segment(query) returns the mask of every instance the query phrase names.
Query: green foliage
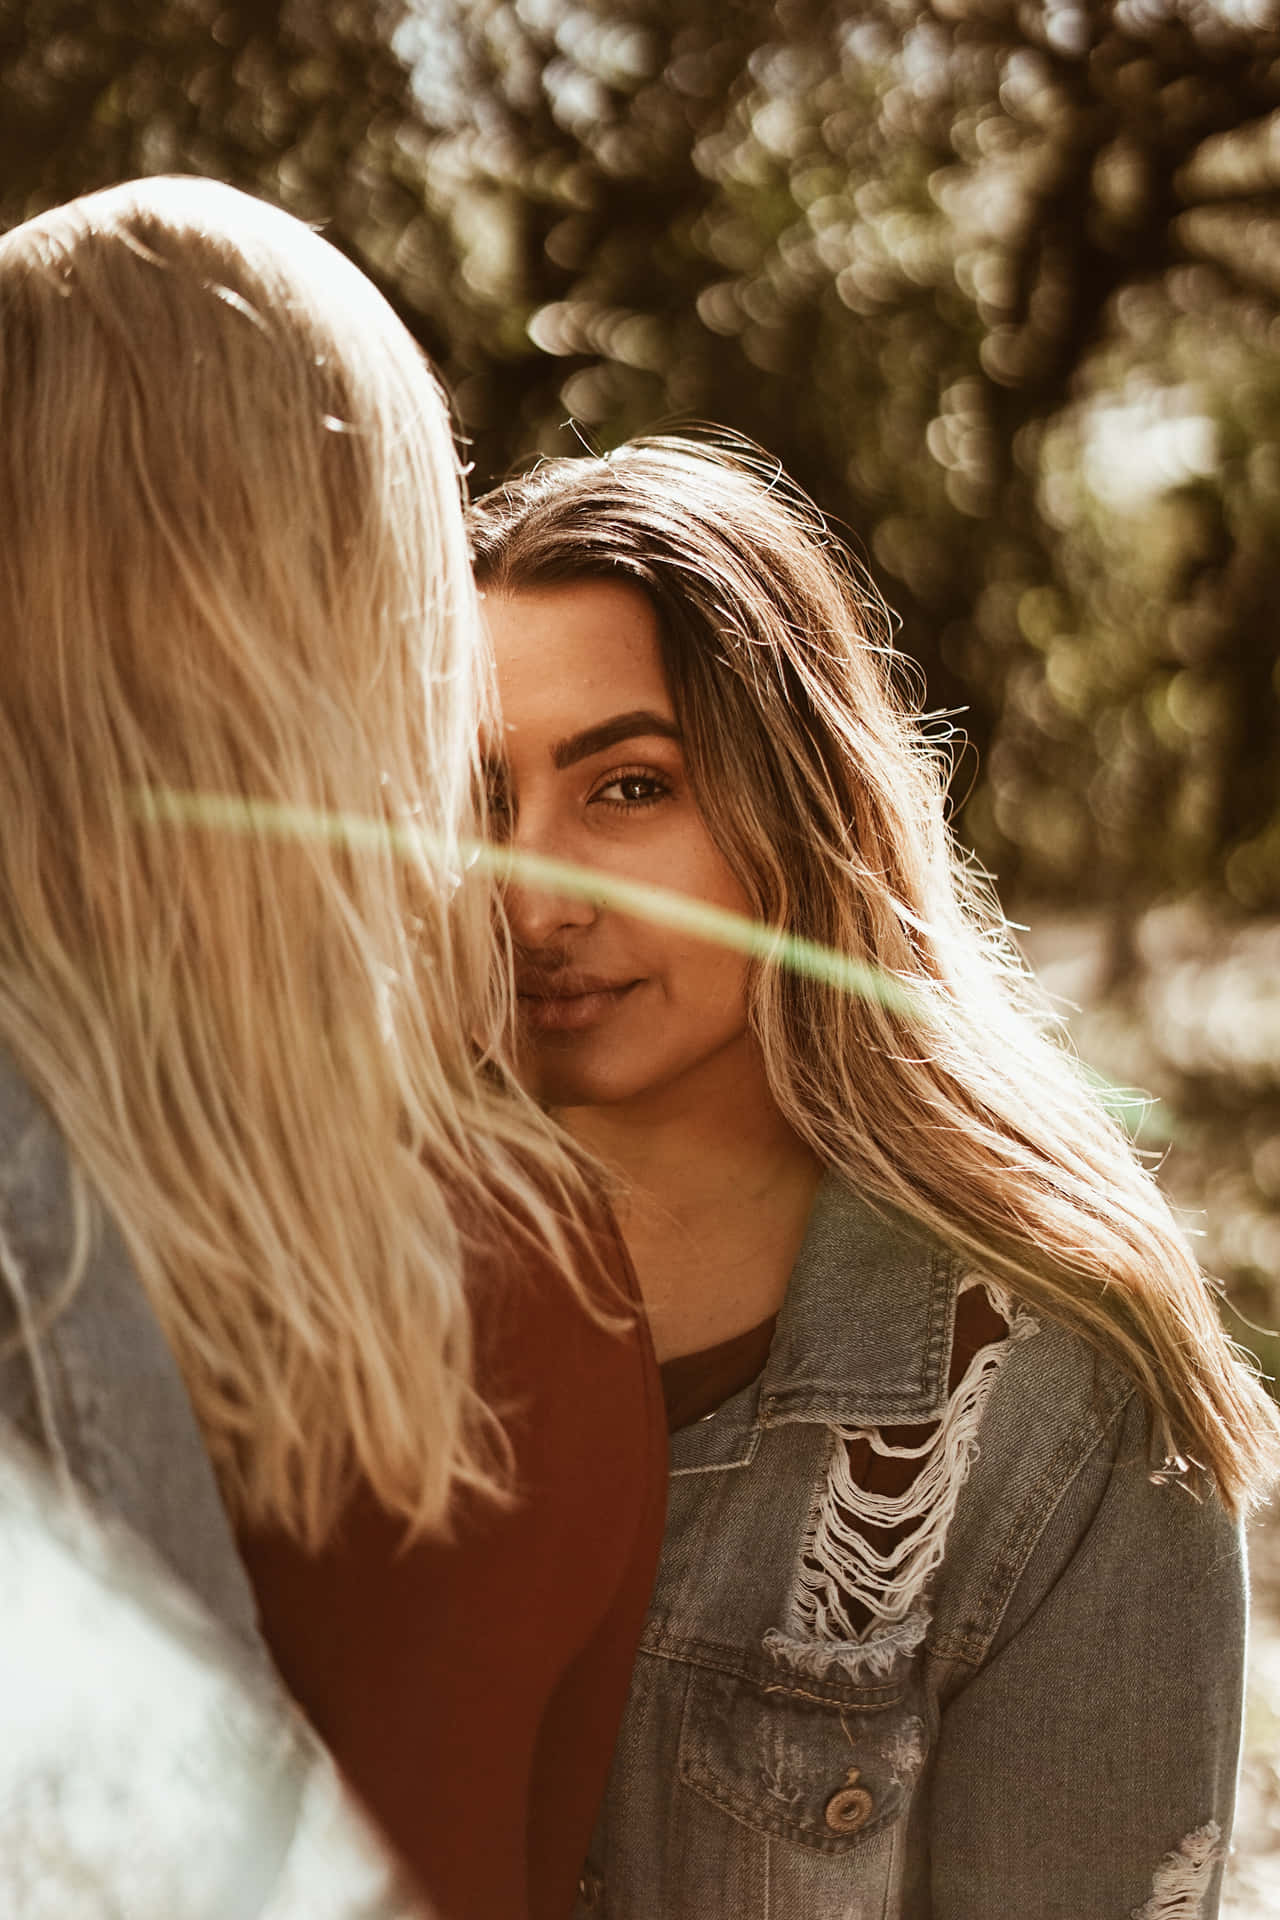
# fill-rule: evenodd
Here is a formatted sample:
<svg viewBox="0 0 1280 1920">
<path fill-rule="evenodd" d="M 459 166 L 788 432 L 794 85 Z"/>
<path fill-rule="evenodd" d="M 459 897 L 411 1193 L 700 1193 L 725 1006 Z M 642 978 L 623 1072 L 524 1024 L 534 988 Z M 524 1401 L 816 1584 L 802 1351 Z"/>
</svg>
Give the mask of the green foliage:
<svg viewBox="0 0 1280 1920">
<path fill-rule="evenodd" d="M 315 0 L 17 0 L 0 0 L 0 227 L 76 195 L 136 175 L 164 172 L 204 172 L 274 200 L 305 219 L 326 224 L 393 297 L 398 299 L 398 246 L 419 212 L 416 181 L 406 187 L 393 164 L 398 140 L 413 118 L 410 80 L 390 41 L 402 9 L 396 0 L 348 0 L 331 8 Z"/>
<path fill-rule="evenodd" d="M 961 828 L 1008 883 L 1048 893 L 1083 885 L 1102 901 L 1130 906 L 1176 885 L 1227 888 L 1247 907 L 1274 905 L 1277 699 L 1271 512 L 1258 486 L 1275 457 L 1273 282 L 1245 234 L 1271 230 L 1263 199 L 1280 172 L 1268 115 L 1280 106 L 1280 36 L 1259 17 L 1215 7 L 1082 9 L 884 0 L 852 10 L 809 0 L 721 9 L 637 0 L 480 0 L 452 18 L 467 90 L 438 115 L 432 147 L 469 194 L 502 208 L 509 270 L 472 311 L 501 311 L 503 332 L 442 316 L 483 479 L 531 448 L 563 446 L 568 415 L 604 446 L 664 416 L 718 418 L 768 444 L 868 549 L 940 704 L 965 704 L 984 768 Z M 1125 462 L 1106 463 L 1106 423 L 1127 437 Z"/>
<path fill-rule="evenodd" d="M 1052 894 L 1074 889 L 1125 913 L 1172 887 L 1212 889 L 1250 910 L 1280 907 L 1280 688 L 1277 683 L 1280 276 L 1280 20 L 1273 0 L 1038 0 L 861 0 L 376 0 L 88 5 L 0 0 L 0 216 L 6 221 L 106 180 L 161 168 L 218 173 L 318 221 L 374 275 L 446 370 L 482 485 L 534 450 L 615 441 L 663 420 L 716 419 L 767 444 L 867 551 L 940 706 L 964 706 L 981 768 L 958 824 L 1009 888 Z"/>
</svg>

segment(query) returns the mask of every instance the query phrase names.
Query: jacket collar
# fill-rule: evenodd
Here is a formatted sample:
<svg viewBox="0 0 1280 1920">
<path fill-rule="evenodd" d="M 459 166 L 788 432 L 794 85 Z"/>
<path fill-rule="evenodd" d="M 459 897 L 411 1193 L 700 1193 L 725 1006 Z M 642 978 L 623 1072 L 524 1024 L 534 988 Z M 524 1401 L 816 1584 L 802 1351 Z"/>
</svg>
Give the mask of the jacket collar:
<svg viewBox="0 0 1280 1920">
<path fill-rule="evenodd" d="M 757 1420 L 764 1427 L 815 1420 L 854 1427 L 920 1423 L 940 1416 L 946 1405 L 960 1261 L 916 1224 L 885 1206 L 873 1207 L 830 1172 L 820 1186 L 780 1314 L 770 1354 L 759 1385 Z"/>
</svg>

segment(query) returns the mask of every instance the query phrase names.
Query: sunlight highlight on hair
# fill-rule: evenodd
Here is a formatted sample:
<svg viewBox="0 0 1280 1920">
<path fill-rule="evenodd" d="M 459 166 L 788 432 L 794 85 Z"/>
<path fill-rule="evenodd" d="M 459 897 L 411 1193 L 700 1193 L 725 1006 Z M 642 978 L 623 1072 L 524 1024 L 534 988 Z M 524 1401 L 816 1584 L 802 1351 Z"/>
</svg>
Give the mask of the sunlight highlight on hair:
<svg viewBox="0 0 1280 1920">
<path fill-rule="evenodd" d="M 504 1416 L 479 1387 L 472 1332 L 479 1276 L 506 1245 L 543 1255 L 592 1318 L 617 1324 L 619 1294 L 590 1237 L 600 1213 L 596 1173 L 522 1086 L 508 1053 L 510 972 L 494 964 L 492 882 L 480 876 L 454 900 L 458 831 L 473 832 L 485 697 L 481 635 L 461 512 L 462 478 L 443 394 L 420 348 L 369 279 L 303 222 L 216 180 L 148 176 L 47 211 L 0 236 L 0 617 L 0 1043 L 58 1125 L 87 1187 L 116 1226 L 180 1371 L 229 1515 L 321 1545 L 359 1481 L 411 1535 L 441 1532 L 455 1495 L 510 1496 L 515 1465 Z M 315 805 L 435 827 L 442 851 L 354 853 L 333 841 L 139 827 L 137 794 L 167 788 Z"/>
</svg>

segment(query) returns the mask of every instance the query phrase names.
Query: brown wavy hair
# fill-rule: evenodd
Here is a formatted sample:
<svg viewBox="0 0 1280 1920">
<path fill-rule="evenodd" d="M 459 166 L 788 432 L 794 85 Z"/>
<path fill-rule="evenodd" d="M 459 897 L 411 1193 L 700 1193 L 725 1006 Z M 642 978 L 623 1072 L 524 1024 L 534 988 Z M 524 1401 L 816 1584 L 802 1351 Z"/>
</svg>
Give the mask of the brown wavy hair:
<svg viewBox="0 0 1280 1920">
<path fill-rule="evenodd" d="M 1059 1032 L 1014 948 L 990 890 L 953 842 L 945 814 L 948 761 L 905 699 L 884 604 L 808 499 L 759 451 L 667 436 L 635 440 L 607 456 L 552 459 L 486 496 L 470 512 L 473 555 L 480 587 L 505 594 L 597 577 L 636 585 L 658 611 L 664 663 L 695 792 L 713 835 L 763 921 L 861 960 L 910 990 L 917 1012 L 903 1013 L 901 995 L 854 995 L 791 968 L 755 967 L 751 1014 L 777 1104 L 797 1135 L 862 1193 L 897 1207 L 1114 1359 L 1132 1376 L 1150 1409 L 1157 1459 L 1188 1458 L 1211 1475 L 1229 1508 L 1247 1508 L 1280 1467 L 1280 1414 L 1241 1352 L 1225 1337 L 1212 1297 L 1164 1198 Z"/>
</svg>

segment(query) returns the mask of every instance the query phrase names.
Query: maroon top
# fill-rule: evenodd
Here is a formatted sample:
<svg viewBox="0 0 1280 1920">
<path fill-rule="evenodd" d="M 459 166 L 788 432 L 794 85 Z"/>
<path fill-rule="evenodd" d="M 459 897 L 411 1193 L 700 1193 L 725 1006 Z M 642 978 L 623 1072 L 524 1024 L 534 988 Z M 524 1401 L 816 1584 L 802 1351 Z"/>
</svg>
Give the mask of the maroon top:
<svg viewBox="0 0 1280 1920">
<path fill-rule="evenodd" d="M 334 1542 L 314 1555 L 277 1534 L 241 1533 L 241 1547 L 260 1609 L 263 1631 L 285 1681 L 445 1920 L 564 1920 L 570 1913 L 619 1722 L 661 1545 L 666 1485 L 666 1438 L 657 1367 L 642 1317 L 620 1335 L 593 1322 L 546 1258 L 494 1261 L 477 1275 L 479 1378 L 489 1401 L 506 1414 L 524 1493 L 511 1511 L 464 1502 L 453 1543 L 403 1544 L 403 1529 L 364 1491 L 354 1501 Z M 628 1298 L 639 1305 L 634 1275 L 616 1234 L 603 1235 L 606 1263 Z"/>
</svg>

